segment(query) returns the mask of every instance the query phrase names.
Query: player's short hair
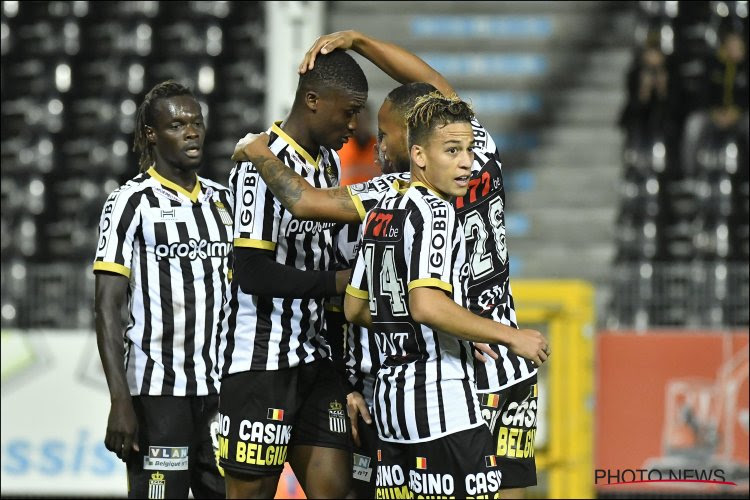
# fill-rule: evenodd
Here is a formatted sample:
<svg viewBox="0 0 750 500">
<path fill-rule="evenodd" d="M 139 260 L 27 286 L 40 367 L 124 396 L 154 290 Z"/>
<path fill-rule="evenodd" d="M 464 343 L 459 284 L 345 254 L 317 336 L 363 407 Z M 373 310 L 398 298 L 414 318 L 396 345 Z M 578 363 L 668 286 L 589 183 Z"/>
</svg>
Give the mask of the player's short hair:
<svg viewBox="0 0 750 500">
<path fill-rule="evenodd" d="M 455 95 L 448 97 L 436 91 L 418 98 L 414 106 L 406 115 L 407 124 L 408 142 L 409 150 L 415 144 L 425 144 L 434 129 L 453 123 L 462 122 L 470 123 L 475 116 L 470 105 Z"/>
<path fill-rule="evenodd" d="M 368 85 L 365 75 L 361 68 L 351 55 L 342 50 L 335 50 L 327 54 L 320 54 L 316 57 L 314 68 L 301 75 L 298 82 L 297 92 L 310 90 L 321 91 L 332 88 L 343 90 L 350 93 L 367 95 Z"/>
<path fill-rule="evenodd" d="M 154 162 L 154 157 L 152 151 L 152 146 L 148 143 L 145 126 L 153 126 L 155 117 L 155 104 L 158 100 L 178 96 L 187 95 L 195 98 L 193 92 L 187 87 L 180 84 L 173 80 L 167 80 L 156 85 L 147 93 L 143 101 L 138 108 L 135 119 L 135 134 L 133 146 L 133 151 L 139 154 L 139 168 L 140 172 L 146 171 Z"/>
<path fill-rule="evenodd" d="M 385 100 L 389 102 L 395 111 L 404 119 L 404 123 L 406 123 L 406 115 L 414 106 L 418 98 L 437 91 L 433 85 L 423 82 L 413 82 L 401 85 L 395 88 L 387 95 Z"/>
</svg>

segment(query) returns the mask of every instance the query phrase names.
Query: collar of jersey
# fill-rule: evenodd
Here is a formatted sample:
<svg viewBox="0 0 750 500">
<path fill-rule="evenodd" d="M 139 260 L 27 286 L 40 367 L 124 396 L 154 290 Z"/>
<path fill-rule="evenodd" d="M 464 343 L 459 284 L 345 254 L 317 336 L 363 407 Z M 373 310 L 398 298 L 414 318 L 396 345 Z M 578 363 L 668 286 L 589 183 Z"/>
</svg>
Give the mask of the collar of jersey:
<svg viewBox="0 0 750 500">
<path fill-rule="evenodd" d="M 393 184 L 393 188 L 403 195 L 410 187 L 416 187 L 420 186 L 423 187 L 436 196 L 442 199 L 447 201 L 448 199 L 425 184 L 419 181 L 410 182 L 410 183 L 399 179 L 395 179 Z"/>
<path fill-rule="evenodd" d="M 315 160 L 293 139 L 280 128 L 282 121 L 277 121 L 272 124 L 271 131 L 275 133 L 291 146 L 300 155 L 317 170 L 319 167 L 319 162 L 321 158 L 320 151 L 318 154 L 318 158 Z"/>
<path fill-rule="evenodd" d="M 154 179 L 164 186 L 183 194 L 187 197 L 194 203 L 198 201 L 198 196 L 201 191 L 201 185 L 199 180 L 196 175 L 196 181 L 194 189 L 190 192 L 173 182 L 165 178 L 158 173 L 153 165 L 146 172 Z"/>
</svg>

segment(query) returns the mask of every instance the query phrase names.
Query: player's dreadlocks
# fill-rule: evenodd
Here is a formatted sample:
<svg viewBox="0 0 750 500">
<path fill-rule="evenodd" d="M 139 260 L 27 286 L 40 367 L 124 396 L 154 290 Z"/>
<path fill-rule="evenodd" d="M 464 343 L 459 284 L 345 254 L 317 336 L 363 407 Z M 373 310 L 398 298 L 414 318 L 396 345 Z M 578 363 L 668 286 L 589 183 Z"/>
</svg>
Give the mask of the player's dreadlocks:
<svg viewBox="0 0 750 500">
<path fill-rule="evenodd" d="M 406 115 L 408 134 L 408 142 L 409 150 L 415 144 L 424 144 L 433 129 L 438 126 L 443 126 L 458 122 L 469 122 L 475 117 L 470 105 L 459 98 L 455 95 L 448 97 L 436 91 L 418 98 L 413 108 Z"/>
<path fill-rule="evenodd" d="M 298 94 L 307 90 L 322 91 L 329 88 L 335 88 L 355 94 L 364 94 L 365 99 L 368 92 L 368 83 L 363 71 L 351 55 L 342 50 L 335 50 L 327 54 L 319 54 L 316 59 L 314 68 L 300 76 L 297 90 Z"/>
<path fill-rule="evenodd" d="M 137 111 L 135 119 L 135 134 L 133 146 L 133 151 L 139 154 L 139 171 L 144 172 L 154 164 L 154 156 L 152 150 L 152 146 L 148 141 L 146 134 L 146 126 L 153 126 L 154 120 L 154 104 L 160 99 L 184 95 L 195 96 L 190 89 L 172 80 L 168 80 L 160 83 L 153 87 L 146 95 L 143 101 Z"/>
<path fill-rule="evenodd" d="M 397 112 L 406 124 L 406 116 L 412 109 L 419 98 L 437 90 L 433 85 L 423 82 L 411 82 L 397 87 L 390 91 L 385 100 L 391 103 L 392 108 Z"/>
</svg>

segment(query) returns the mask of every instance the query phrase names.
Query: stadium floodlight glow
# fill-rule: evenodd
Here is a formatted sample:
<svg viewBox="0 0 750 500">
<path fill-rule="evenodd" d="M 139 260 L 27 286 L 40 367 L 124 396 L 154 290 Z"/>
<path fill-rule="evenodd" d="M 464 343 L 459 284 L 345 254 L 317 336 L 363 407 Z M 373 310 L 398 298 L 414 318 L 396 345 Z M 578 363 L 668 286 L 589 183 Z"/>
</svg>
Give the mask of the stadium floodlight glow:
<svg viewBox="0 0 750 500">
<path fill-rule="evenodd" d="M 57 66 L 55 72 L 55 84 L 58 91 L 62 92 L 66 92 L 70 90 L 71 82 L 71 67 L 67 64 L 64 63 Z"/>
<path fill-rule="evenodd" d="M 3 1 L 3 13 L 8 17 L 15 17 L 18 13 L 18 7 L 19 1 Z"/>
</svg>

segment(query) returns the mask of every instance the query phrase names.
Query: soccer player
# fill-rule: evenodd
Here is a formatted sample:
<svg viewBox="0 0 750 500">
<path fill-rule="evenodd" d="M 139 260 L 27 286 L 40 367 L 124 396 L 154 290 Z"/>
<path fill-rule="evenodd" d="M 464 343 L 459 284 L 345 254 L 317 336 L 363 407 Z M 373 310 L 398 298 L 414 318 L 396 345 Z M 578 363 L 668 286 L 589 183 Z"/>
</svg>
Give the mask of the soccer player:
<svg viewBox="0 0 750 500">
<path fill-rule="evenodd" d="M 343 302 L 336 301 L 332 304 L 326 303 L 327 338 L 332 348 L 334 361 L 338 361 L 337 370 L 343 373 L 348 384 L 347 407 L 351 423 L 354 447 L 353 451 L 352 498 L 374 498 L 377 457 L 377 431 L 371 417 L 375 379 L 381 360 L 381 354 L 375 342 L 375 337 L 369 334 L 367 329 L 346 321 L 343 311 Z M 354 266 L 361 230 L 361 224 L 353 223 L 344 226 L 338 235 L 338 256 L 343 265 L 348 268 Z M 387 100 L 398 109 L 407 110 L 412 108 L 418 97 L 435 90 L 431 85 L 423 83 L 414 83 L 398 87 L 388 94 Z M 405 173 L 395 170 L 405 166 L 382 161 L 382 157 L 375 161 L 382 174 L 403 174 L 401 175 L 389 175 L 388 179 L 409 181 L 407 162 Z M 368 209 L 373 203 L 368 202 Z"/>
<path fill-rule="evenodd" d="M 492 345 L 499 358 L 475 364 L 476 379 L 483 415 L 497 441 L 497 453 L 504 475 L 503 498 L 522 497 L 522 488 L 537 484 L 533 444 L 536 428 L 537 387 L 536 376 L 539 359 L 535 358 L 536 348 L 544 347 L 549 355 L 549 345 L 540 333 L 530 329 L 519 329 L 510 345 Z M 513 327 L 517 326 L 509 278 L 509 262 L 505 234 L 505 196 L 500 157 L 494 142 L 484 127 L 474 118 L 475 153 L 469 190 L 465 196 L 456 198 L 453 203 L 466 233 L 468 259 L 470 266 L 467 297 L 469 309 L 482 316 Z M 364 184 L 335 189 L 319 190 L 302 184 L 301 179 L 282 171 L 275 163 L 268 161 L 260 171 L 272 191 L 283 190 L 280 201 L 298 217 L 344 222 L 363 218 L 368 204 L 390 191 L 391 179 L 385 175 Z M 443 76 L 415 55 L 393 44 L 375 39 L 355 31 L 344 31 L 322 36 L 316 40 L 300 65 L 300 73 L 314 67 L 316 56 L 337 49 L 351 49 L 364 56 L 400 83 L 427 82 L 447 96 L 456 93 Z M 386 99 L 377 114 L 381 162 L 409 165 L 404 113 Z M 234 153 L 240 157 L 266 158 L 270 156 L 261 139 L 241 141 Z M 511 433 L 524 443 L 521 452 L 506 441 Z"/>
<path fill-rule="evenodd" d="M 219 375 L 216 362 L 216 340 L 226 304 L 232 231 L 229 190 L 195 174 L 202 160 L 205 129 L 200 105 L 189 89 L 171 80 L 157 85 L 148 92 L 137 113 L 134 150 L 140 154 L 140 174 L 110 194 L 101 214 L 98 245 L 93 269 L 96 275 L 95 307 L 97 342 L 111 398 L 105 445 L 127 464 L 129 498 L 188 498 L 189 488 L 196 498 L 224 498 L 224 480 L 219 471 L 211 434 L 218 432 Z M 127 301 L 129 323 L 124 327 L 121 312 Z"/>
<path fill-rule="evenodd" d="M 348 492 L 351 473 L 351 450 L 344 384 L 334 370 L 323 334 L 323 299 L 343 294 L 351 270 L 335 271 L 334 224 L 298 219 L 281 205 L 258 174 L 261 162 L 239 163 L 229 176 L 234 199 L 234 273 L 232 287 L 232 311 L 228 319 L 229 329 L 220 341 L 221 384 L 220 411 L 222 421 L 220 462 L 226 473 L 227 494 L 229 498 L 273 497 L 284 462 L 288 460 L 308 498 L 341 498 Z M 366 101 L 368 88 L 364 73 L 351 56 L 341 50 L 325 55 L 312 71 L 300 76 L 293 106 L 287 120 L 273 124 L 269 131 L 273 161 L 281 161 L 283 170 L 298 174 L 308 186 L 322 188 L 338 186 L 340 171 L 336 150 L 344 144 L 357 127 L 357 115 Z"/>
<path fill-rule="evenodd" d="M 501 482 L 491 435 L 481 416 L 473 375 L 471 342 L 507 342 L 514 329 L 464 310 L 464 282 L 469 269 L 464 265 L 466 244 L 463 229 L 449 201 L 452 196 L 462 196 L 467 192 L 473 160 L 472 110 L 465 102 L 435 92 L 420 99 L 407 117 L 412 181 L 388 192 L 365 217 L 361 245 L 344 305 L 346 318 L 373 331 L 385 359 L 378 372 L 375 390 L 375 415 L 380 441 L 376 497 L 389 498 L 416 495 L 463 498 L 496 494 Z"/>
</svg>

